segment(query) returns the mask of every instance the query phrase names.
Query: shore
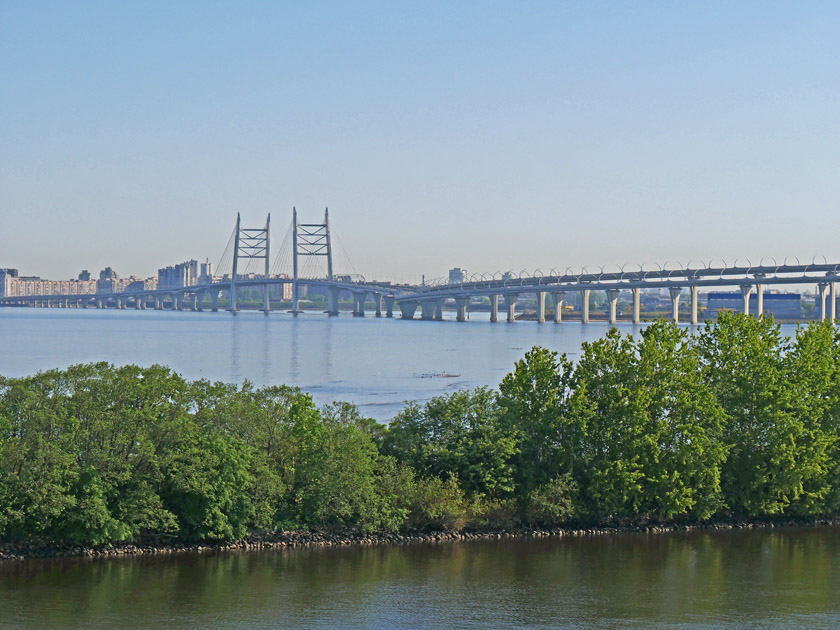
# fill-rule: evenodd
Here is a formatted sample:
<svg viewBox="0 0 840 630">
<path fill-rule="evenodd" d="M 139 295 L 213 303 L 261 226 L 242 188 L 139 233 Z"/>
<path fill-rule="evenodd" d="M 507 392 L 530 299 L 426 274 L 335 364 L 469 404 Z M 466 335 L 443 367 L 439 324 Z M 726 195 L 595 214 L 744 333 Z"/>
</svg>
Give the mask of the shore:
<svg viewBox="0 0 840 630">
<path fill-rule="evenodd" d="M 694 524 L 669 523 L 616 525 L 596 527 L 520 528 L 480 531 L 450 531 L 391 533 L 365 533 L 348 530 L 312 530 L 282 531 L 248 535 L 240 540 L 215 542 L 187 543 L 176 539 L 167 542 L 153 541 L 96 546 L 87 546 L 67 544 L 51 544 L 45 541 L 0 544 L 0 563 L 33 559 L 115 557 L 147 555 L 196 554 L 225 551 L 275 550 L 310 547 L 401 545 L 419 543 L 442 543 L 481 540 L 540 538 L 586 537 L 632 533 L 664 534 L 678 532 L 789 528 L 807 529 L 840 526 L 840 517 L 805 520 L 788 519 L 753 521 L 717 521 Z"/>
</svg>

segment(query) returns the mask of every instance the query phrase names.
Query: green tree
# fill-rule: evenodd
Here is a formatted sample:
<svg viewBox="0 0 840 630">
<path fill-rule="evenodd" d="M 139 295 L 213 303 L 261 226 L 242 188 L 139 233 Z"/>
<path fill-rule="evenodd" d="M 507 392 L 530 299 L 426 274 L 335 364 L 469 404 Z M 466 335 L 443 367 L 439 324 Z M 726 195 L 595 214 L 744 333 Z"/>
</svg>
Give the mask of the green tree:
<svg viewBox="0 0 840 630">
<path fill-rule="evenodd" d="M 575 372 L 575 390 L 571 405 L 580 425 L 586 427 L 584 442 L 585 472 L 581 479 L 586 511 L 592 516 L 629 518 L 648 517 L 669 519 L 690 515 L 704 520 L 720 507 L 720 468 L 727 450 L 720 440 L 722 414 L 713 393 L 701 376 L 699 355 L 684 332 L 674 325 L 659 321 L 646 328 L 639 342 L 612 329 L 602 340 L 584 344 L 582 356 Z"/>
<path fill-rule="evenodd" d="M 523 498 L 534 489 L 561 474 L 572 471 L 579 462 L 578 446 L 585 427 L 579 423 L 579 417 L 569 415 L 569 402 L 572 391 L 573 364 L 566 357 L 536 345 L 516 363 L 514 371 L 504 377 L 499 388 L 499 406 L 503 409 L 502 426 L 507 434 L 516 437 L 518 452 L 514 460 L 517 494 Z"/>
<path fill-rule="evenodd" d="M 697 343 L 702 356 L 704 377 L 711 384 L 726 415 L 724 439 L 731 449 L 722 471 L 722 484 L 725 501 L 732 512 L 740 516 L 750 517 L 782 513 L 802 496 L 806 480 L 815 472 L 813 457 L 822 447 L 811 453 L 807 443 L 810 438 L 801 419 L 797 417 L 792 399 L 795 390 L 788 378 L 784 356 L 789 344 L 782 339 L 779 327 L 770 316 L 755 318 L 740 314 L 722 313 L 716 322 L 708 322 L 698 336 Z"/>
<path fill-rule="evenodd" d="M 501 411 L 497 404 L 495 394 L 485 387 L 432 398 L 423 407 L 413 404 L 406 407 L 391 423 L 384 439 L 383 451 L 410 465 L 423 476 L 436 476 L 444 479 L 453 474 L 458 478 L 462 489 L 469 496 L 479 494 L 496 497 L 510 494 L 514 488 L 514 469 L 513 460 L 517 452 L 517 437 L 501 424 Z"/>
</svg>

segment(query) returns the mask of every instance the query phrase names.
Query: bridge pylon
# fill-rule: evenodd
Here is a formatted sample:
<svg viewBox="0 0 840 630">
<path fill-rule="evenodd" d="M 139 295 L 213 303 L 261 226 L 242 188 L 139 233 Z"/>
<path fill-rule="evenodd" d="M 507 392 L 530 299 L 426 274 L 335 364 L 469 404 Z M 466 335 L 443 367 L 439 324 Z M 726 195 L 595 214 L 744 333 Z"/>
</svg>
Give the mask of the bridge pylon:
<svg viewBox="0 0 840 630">
<path fill-rule="evenodd" d="M 230 312 L 237 313 L 237 290 L 236 286 L 238 269 L 238 262 L 240 258 L 247 259 L 264 259 L 265 265 L 265 280 L 269 280 L 270 270 L 269 266 L 270 254 L 270 214 L 268 214 L 264 228 L 241 228 L 240 215 L 238 212 L 237 217 L 234 240 L 233 266 L 231 279 L 230 300 Z M 264 305 L 263 310 L 266 315 L 270 312 L 269 283 L 264 284 Z"/>
<path fill-rule="evenodd" d="M 299 311 L 299 294 L 298 290 L 299 278 L 299 267 L 298 260 L 299 256 L 323 256 L 327 258 L 327 280 L 333 281 L 332 254 L 328 207 L 325 211 L 323 223 L 298 223 L 296 208 L 293 208 L 293 277 L 292 312 L 296 315 Z M 338 301 L 336 297 L 334 305 L 330 305 L 329 310 L 337 312 Z"/>
</svg>

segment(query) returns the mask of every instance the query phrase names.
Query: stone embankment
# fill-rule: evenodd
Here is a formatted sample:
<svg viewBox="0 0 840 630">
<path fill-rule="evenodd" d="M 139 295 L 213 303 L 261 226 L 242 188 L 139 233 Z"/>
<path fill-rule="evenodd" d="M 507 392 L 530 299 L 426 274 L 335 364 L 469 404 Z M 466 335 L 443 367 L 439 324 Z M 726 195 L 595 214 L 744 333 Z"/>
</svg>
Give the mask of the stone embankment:
<svg viewBox="0 0 840 630">
<path fill-rule="evenodd" d="M 98 546 L 84 546 L 64 544 L 50 544 L 46 541 L 0 544 L 0 562 L 30 559 L 127 556 L 159 554 L 205 553 L 227 551 L 276 550 L 306 547 L 401 545 L 416 543 L 440 543 L 462 541 L 538 538 L 586 537 L 625 533 L 643 533 L 654 534 L 683 531 L 822 527 L 827 526 L 840 526 L 840 518 L 802 521 L 788 520 L 745 522 L 731 522 L 721 521 L 698 524 L 657 524 L 545 529 L 515 528 L 487 531 L 450 531 L 395 533 L 366 533 L 344 530 L 281 531 L 248 535 L 240 540 L 189 544 L 174 539 L 168 542 L 149 541 L 132 544 L 126 543 Z"/>
</svg>

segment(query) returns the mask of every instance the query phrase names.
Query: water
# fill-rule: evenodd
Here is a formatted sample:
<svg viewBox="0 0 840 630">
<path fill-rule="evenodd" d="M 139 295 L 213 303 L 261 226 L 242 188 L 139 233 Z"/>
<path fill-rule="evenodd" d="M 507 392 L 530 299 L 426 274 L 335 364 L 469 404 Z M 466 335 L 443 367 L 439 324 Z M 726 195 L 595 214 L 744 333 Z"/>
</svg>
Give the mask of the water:
<svg viewBox="0 0 840 630">
<path fill-rule="evenodd" d="M 9 628 L 392 628 L 840 628 L 840 529 L 813 529 L 666 534 L 623 534 L 584 539 L 544 539 L 365 548 L 300 549 L 196 556 L 44 561 L 0 564 L 0 627 Z"/>
<path fill-rule="evenodd" d="M 445 313 L 445 321 L 411 321 L 374 317 L 354 318 L 347 313 L 335 318 L 312 312 L 295 317 L 287 313 L 240 312 L 236 317 L 228 313 L 115 310 L 0 308 L 0 375 L 20 376 L 82 362 L 107 361 L 116 364 L 165 364 L 190 379 L 204 378 L 240 384 L 246 378 L 259 385 L 284 383 L 298 386 L 312 394 L 318 404 L 341 399 L 357 403 L 365 415 L 387 421 L 409 400 L 423 400 L 451 391 L 483 385 L 495 387 L 529 348 L 538 344 L 576 357 L 583 341 L 597 339 L 609 329 L 605 323 L 538 324 L 534 321 L 490 324 L 488 313 L 472 313 L 469 323 L 454 322 L 454 313 Z M 637 331 L 638 327 L 624 323 L 622 330 Z"/>
<path fill-rule="evenodd" d="M 584 539 L 501 541 L 396 547 L 321 549 L 112 559 L 0 562 L 0 628 L 444 628 L 562 628 L 566 627 L 649 628 L 840 628 L 840 529 L 640 535 L 631 534 Z M 409 321 L 341 316 L 240 313 L 236 318 L 228 314 L 46 309 L 0 309 L 0 373 L 13 377 L 87 361 L 169 365 L 189 378 L 295 384 L 312 393 L 318 403 L 344 399 L 357 403 L 366 414 L 385 421 L 408 400 L 421 400 L 461 388 L 496 385 L 532 345 L 539 344 L 576 357 L 581 343 L 604 335 L 607 324 L 489 323 L 487 314 L 473 314 L 470 323 Z M 621 330 L 637 333 L 637 327 L 623 323 Z"/>
</svg>

